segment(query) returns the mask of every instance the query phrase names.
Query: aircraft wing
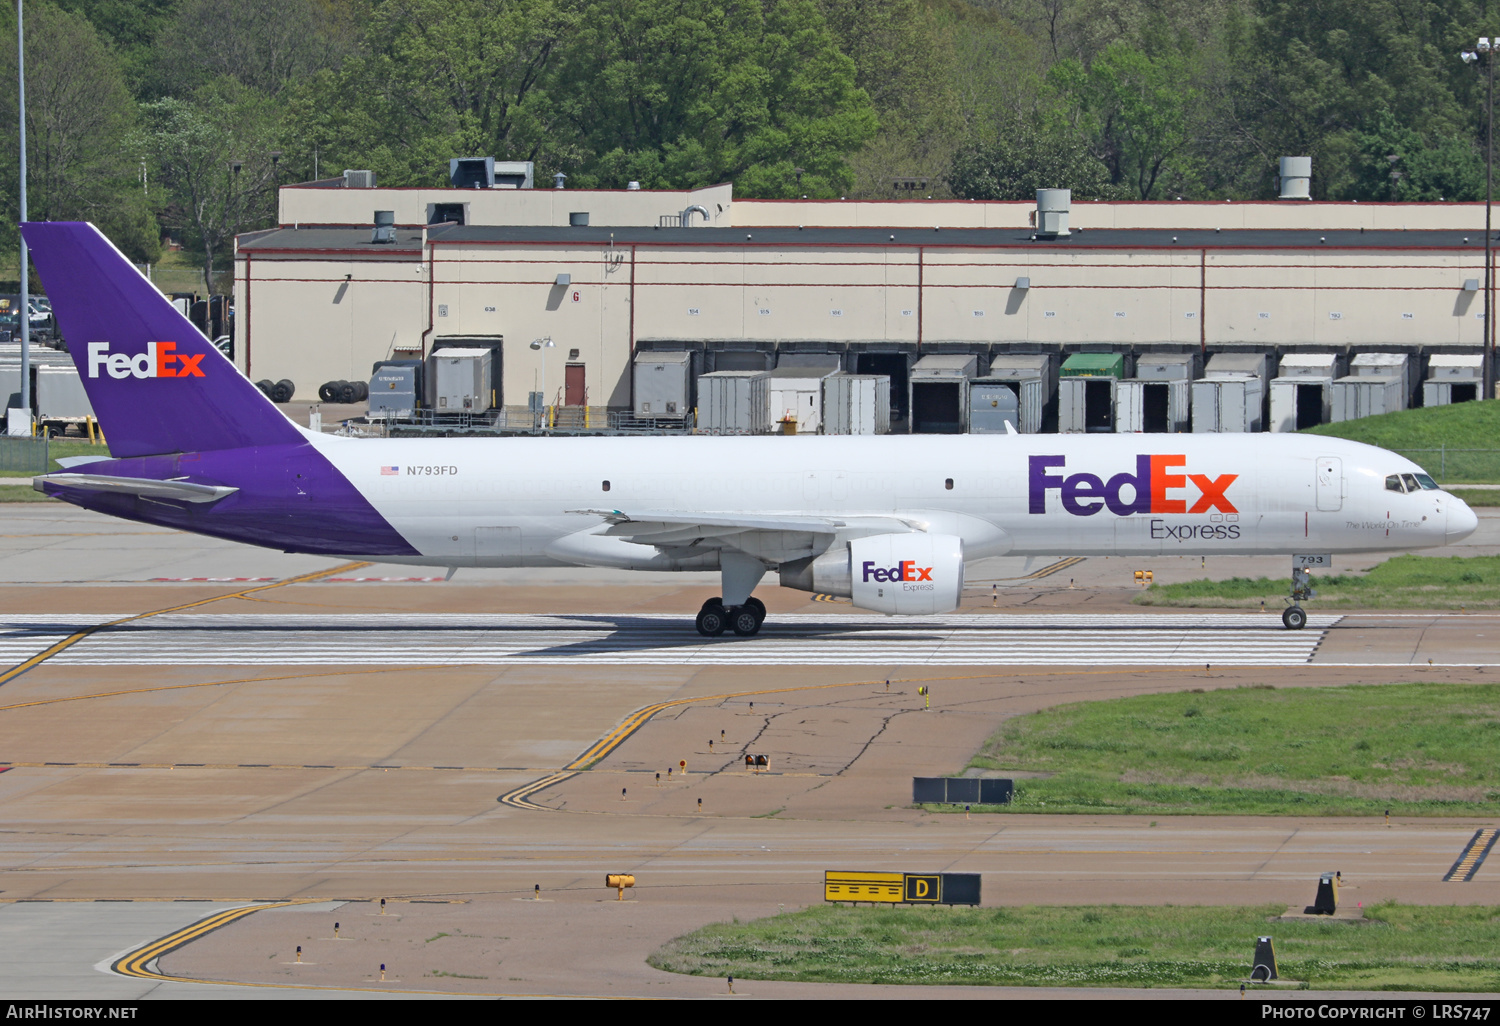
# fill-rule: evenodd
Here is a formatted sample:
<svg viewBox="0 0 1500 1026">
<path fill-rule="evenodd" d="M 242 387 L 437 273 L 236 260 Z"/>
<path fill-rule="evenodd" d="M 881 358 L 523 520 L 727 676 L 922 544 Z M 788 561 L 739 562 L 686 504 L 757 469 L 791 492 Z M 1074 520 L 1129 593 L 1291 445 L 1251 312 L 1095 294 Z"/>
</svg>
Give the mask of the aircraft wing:
<svg viewBox="0 0 1500 1026">
<path fill-rule="evenodd" d="M 203 503 L 217 501 L 239 490 L 232 486 L 195 484 L 186 481 L 149 479 L 79 473 L 56 473 L 34 479 L 34 490 L 45 492 L 45 485 L 49 483 L 58 486 L 134 495 L 195 503 Z"/>
<path fill-rule="evenodd" d="M 609 526 L 602 534 L 638 544 L 655 546 L 661 549 L 732 549 L 774 564 L 824 553 L 840 535 L 879 533 L 902 533 L 922 529 L 912 522 L 895 516 L 869 516 L 831 517 L 801 514 L 749 514 L 711 512 L 645 510 L 637 511 L 583 509 L 567 511 L 601 517 Z"/>
</svg>

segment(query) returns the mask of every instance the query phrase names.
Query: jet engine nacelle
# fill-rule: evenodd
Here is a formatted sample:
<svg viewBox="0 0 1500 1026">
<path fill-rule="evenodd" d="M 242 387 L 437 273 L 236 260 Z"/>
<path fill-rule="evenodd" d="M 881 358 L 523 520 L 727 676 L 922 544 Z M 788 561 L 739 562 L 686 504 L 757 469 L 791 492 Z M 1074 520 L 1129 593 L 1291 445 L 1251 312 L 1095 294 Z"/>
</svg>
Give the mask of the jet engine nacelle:
<svg viewBox="0 0 1500 1026">
<path fill-rule="evenodd" d="M 849 598 L 856 607 L 891 614 L 927 614 L 948 612 L 958 608 L 963 588 L 963 542 L 958 536 L 914 532 L 857 538 L 814 559 L 783 565 L 780 576 L 782 585 Z"/>
</svg>

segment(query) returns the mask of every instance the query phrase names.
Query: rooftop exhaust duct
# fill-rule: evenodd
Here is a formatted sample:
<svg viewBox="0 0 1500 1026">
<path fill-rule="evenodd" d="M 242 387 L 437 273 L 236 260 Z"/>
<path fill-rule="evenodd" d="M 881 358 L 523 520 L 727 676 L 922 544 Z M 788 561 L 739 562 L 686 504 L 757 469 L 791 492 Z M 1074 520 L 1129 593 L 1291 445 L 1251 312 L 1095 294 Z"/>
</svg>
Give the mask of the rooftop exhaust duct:
<svg viewBox="0 0 1500 1026">
<path fill-rule="evenodd" d="M 450 186 L 456 189 L 481 189 L 494 188 L 496 184 L 495 161 L 493 157 L 477 157 L 473 158 L 450 158 Z"/>
<path fill-rule="evenodd" d="M 1293 199 L 1310 200 L 1311 157 L 1282 157 L 1279 162 L 1280 182 L 1280 199 Z"/>
<path fill-rule="evenodd" d="M 395 212 L 390 210 L 375 210 L 374 215 L 374 228 L 371 242 L 377 244 L 387 244 L 396 242 Z"/>
<path fill-rule="evenodd" d="M 1071 201 L 1071 189 L 1038 189 L 1036 193 L 1037 204 L 1036 215 L 1037 236 L 1046 238 L 1070 236 L 1068 224 Z"/>
</svg>

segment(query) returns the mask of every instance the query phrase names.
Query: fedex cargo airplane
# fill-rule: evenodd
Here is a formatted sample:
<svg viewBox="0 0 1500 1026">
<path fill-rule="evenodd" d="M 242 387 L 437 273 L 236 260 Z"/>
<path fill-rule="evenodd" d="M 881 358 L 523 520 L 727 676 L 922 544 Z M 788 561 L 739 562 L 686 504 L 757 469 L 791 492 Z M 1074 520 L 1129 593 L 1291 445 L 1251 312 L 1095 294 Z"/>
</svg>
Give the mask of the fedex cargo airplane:
<svg viewBox="0 0 1500 1026">
<path fill-rule="evenodd" d="M 1285 626 L 1302 628 L 1311 568 L 1330 565 L 1333 553 L 1418 549 L 1455 543 L 1476 530 L 1476 514 L 1406 458 L 1364 444 L 1306 435 L 1028 435 L 355 439 L 313 433 L 296 426 L 202 336 L 91 224 L 29 222 L 21 227 L 106 437 L 111 457 L 75 459 L 34 486 L 48 495 L 113 516 L 294 552 L 440 567 L 582 566 L 648 570 L 719 570 L 723 591 L 696 614 L 699 633 L 756 635 L 766 614 L 753 590 L 771 570 L 788 587 L 849 598 L 856 607 L 892 614 L 941 614 L 959 607 L 966 562 L 991 556 L 1285 554 L 1294 562 Z"/>
</svg>

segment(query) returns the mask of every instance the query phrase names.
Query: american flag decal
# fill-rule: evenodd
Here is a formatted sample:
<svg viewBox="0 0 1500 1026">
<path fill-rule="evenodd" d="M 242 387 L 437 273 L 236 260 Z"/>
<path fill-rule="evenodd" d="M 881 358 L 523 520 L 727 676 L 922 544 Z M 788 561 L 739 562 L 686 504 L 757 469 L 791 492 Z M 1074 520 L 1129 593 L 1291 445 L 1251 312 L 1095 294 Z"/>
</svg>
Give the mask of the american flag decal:
<svg viewBox="0 0 1500 1026">
<path fill-rule="evenodd" d="M 386 466 L 382 465 L 380 468 L 380 472 L 382 476 L 399 476 L 399 466 Z"/>
</svg>

